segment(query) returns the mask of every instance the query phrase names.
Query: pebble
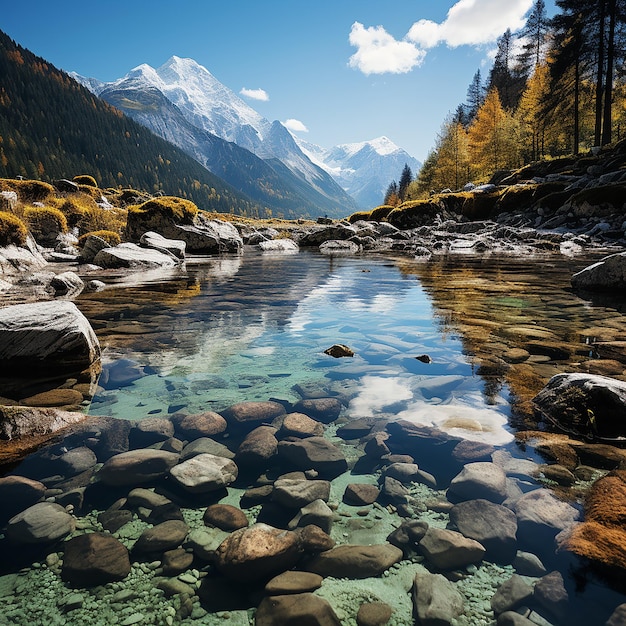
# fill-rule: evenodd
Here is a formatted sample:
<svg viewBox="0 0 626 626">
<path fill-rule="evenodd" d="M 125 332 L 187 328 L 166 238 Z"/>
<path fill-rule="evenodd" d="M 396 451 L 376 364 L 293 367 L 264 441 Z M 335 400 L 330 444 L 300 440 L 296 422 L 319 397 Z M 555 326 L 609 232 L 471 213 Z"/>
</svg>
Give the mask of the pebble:
<svg viewBox="0 0 626 626">
<path fill-rule="evenodd" d="M 120 623 L 120 626 L 131 626 L 134 624 L 138 624 L 144 620 L 144 615 L 141 613 L 134 613 L 128 617 Z"/>
</svg>

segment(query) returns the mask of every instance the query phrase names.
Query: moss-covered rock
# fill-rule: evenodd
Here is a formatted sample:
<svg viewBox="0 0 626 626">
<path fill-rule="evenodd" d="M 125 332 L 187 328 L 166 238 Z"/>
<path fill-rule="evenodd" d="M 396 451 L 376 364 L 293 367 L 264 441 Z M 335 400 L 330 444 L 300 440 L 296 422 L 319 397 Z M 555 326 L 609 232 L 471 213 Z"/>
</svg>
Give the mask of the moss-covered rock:
<svg viewBox="0 0 626 626">
<path fill-rule="evenodd" d="M 38 207 L 33 206 L 25 208 L 24 216 L 32 235 L 39 244 L 44 245 L 48 245 L 52 244 L 60 233 L 66 233 L 68 230 L 68 224 L 65 215 L 58 209 L 47 207 Z"/>
<path fill-rule="evenodd" d="M 26 226 L 22 220 L 16 216 L 8 212 L 0 211 L 0 247 L 11 245 L 24 246 L 28 236 L 28 231 Z"/>
<path fill-rule="evenodd" d="M 85 185 L 91 187 L 99 187 L 94 177 L 87 175 L 78 175 L 73 178 L 74 182 L 80 185 Z"/>
<path fill-rule="evenodd" d="M 15 191 L 18 195 L 19 200 L 24 203 L 35 202 L 40 202 L 45 200 L 51 195 L 55 193 L 55 189 L 51 184 L 36 180 L 28 180 L 0 179 L 0 191 Z"/>
<path fill-rule="evenodd" d="M 89 237 L 94 236 L 98 237 L 103 240 L 111 246 L 118 246 L 121 242 L 121 238 L 119 233 L 113 231 L 105 230 L 99 230 L 97 231 L 93 231 L 86 233 L 80 237 L 78 241 L 80 247 L 83 247 L 86 241 Z"/>
<path fill-rule="evenodd" d="M 391 211 L 387 216 L 387 221 L 399 229 L 409 229 L 432 223 L 435 217 L 441 210 L 442 206 L 439 202 L 427 200 L 419 200 L 415 201 L 409 201 L 402 204 Z"/>
</svg>

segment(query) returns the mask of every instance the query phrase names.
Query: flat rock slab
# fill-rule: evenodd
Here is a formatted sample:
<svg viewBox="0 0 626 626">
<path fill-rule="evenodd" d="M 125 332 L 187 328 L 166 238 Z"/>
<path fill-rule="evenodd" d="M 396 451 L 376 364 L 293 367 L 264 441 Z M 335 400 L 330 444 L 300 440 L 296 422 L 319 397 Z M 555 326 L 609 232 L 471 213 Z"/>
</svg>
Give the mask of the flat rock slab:
<svg viewBox="0 0 626 626">
<path fill-rule="evenodd" d="M 37 369 L 46 369 L 50 371 L 80 371 L 88 367 L 100 358 L 100 344 L 90 324 L 74 303 L 67 301 L 46 301 L 33 303 L 12 305 L 0 309 L 0 368 L 13 372 L 20 369 L 26 369 L 30 372 Z"/>
<path fill-rule="evenodd" d="M 330 576 L 338 578 L 360 579 L 378 576 L 403 558 L 402 550 L 390 544 L 381 544 L 377 545 L 342 545 L 321 553 L 306 564 L 306 570 L 313 572 L 325 577 Z"/>
<path fill-rule="evenodd" d="M 270 580 L 265 587 L 265 592 L 270 595 L 276 595 L 293 594 L 307 592 L 311 592 L 321 587 L 323 581 L 323 577 L 311 572 L 289 571 L 278 575 Z"/>
<path fill-rule="evenodd" d="M 49 435 L 69 426 L 83 421 L 87 416 L 83 413 L 52 408 L 27 407 L 23 406 L 0 406 L 0 439 L 8 440 Z"/>
<path fill-rule="evenodd" d="M 180 261 L 171 254 L 167 254 L 150 248 L 143 248 L 131 243 L 124 243 L 115 247 L 102 249 L 94 256 L 93 263 L 107 269 L 125 268 L 130 269 L 145 269 L 168 268 L 175 267 Z"/>
</svg>

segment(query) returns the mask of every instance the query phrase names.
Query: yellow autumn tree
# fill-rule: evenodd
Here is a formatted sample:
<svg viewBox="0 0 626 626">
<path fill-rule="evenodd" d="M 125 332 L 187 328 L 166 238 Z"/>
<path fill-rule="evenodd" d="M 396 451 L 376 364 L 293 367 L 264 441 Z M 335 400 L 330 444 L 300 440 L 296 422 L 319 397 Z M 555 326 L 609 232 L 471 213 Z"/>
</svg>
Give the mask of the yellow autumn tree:
<svg viewBox="0 0 626 626">
<path fill-rule="evenodd" d="M 468 139 L 470 160 L 473 166 L 473 176 L 479 180 L 490 175 L 498 170 L 516 168 L 520 163 L 518 140 L 518 125 L 514 117 L 503 108 L 496 88 L 492 88 L 488 93 L 474 120 L 468 128 Z"/>
<path fill-rule="evenodd" d="M 470 166 L 468 137 L 464 126 L 458 120 L 452 119 L 445 123 L 438 140 L 437 159 L 437 178 L 440 188 L 448 188 L 457 190 L 470 180 Z"/>
<path fill-rule="evenodd" d="M 516 118 L 519 124 L 520 138 L 520 145 L 522 156 L 525 161 L 535 161 L 545 156 L 546 133 L 548 125 L 548 119 L 544 110 L 544 103 L 549 90 L 550 80 L 549 69 L 546 63 L 536 65 L 534 72 L 528 80 L 516 112 Z"/>
</svg>

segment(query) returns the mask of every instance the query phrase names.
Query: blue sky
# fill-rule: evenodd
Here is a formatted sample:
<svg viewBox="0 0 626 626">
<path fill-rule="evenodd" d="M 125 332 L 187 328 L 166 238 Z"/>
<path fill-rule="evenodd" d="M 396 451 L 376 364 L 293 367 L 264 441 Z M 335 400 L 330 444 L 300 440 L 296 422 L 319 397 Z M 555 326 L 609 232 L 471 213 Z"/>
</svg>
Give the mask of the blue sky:
<svg viewBox="0 0 626 626">
<path fill-rule="evenodd" d="M 336 144 L 364 141 L 384 135 L 422 161 L 426 156 L 447 113 L 466 99 L 467 88 L 477 68 L 487 75 L 495 40 L 508 27 L 516 31 L 534 0 L 317 0 L 313 3 L 282 0 L 176 0 L 81 2 L 70 0 L 30 0 L 26 3 L 13 2 L 5 6 L 0 17 L 0 28 L 17 42 L 60 68 L 105 81 L 117 79 L 142 62 L 158 68 L 173 55 L 193 58 L 265 117 L 289 123 L 304 139 L 328 148 Z M 554 2 L 547 0 L 549 12 Z"/>
</svg>

